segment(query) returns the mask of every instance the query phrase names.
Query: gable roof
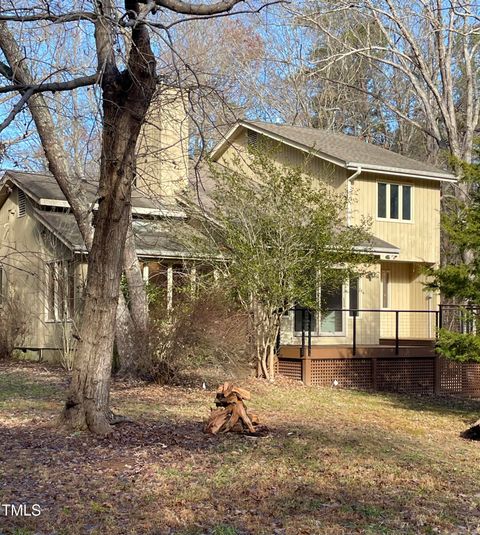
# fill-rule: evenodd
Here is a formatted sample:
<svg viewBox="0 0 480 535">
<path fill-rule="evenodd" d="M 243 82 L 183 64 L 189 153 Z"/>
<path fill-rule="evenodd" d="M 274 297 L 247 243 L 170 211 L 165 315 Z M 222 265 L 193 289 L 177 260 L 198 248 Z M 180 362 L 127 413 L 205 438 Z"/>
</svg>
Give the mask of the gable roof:
<svg viewBox="0 0 480 535">
<path fill-rule="evenodd" d="M 9 182 L 21 189 L 40 206 L 45 206 L 65 208 L 69 208 L 69 204 L 66 199 L 58 184 L 52 175 L 44 173 L 32 173 L 10 170 L 6 170 L 3 176 L 0 180 L 0 184 L 2 188 Z M 148 197 L 137 190 L 132 191 L 132 214 L 139 215 L 166 216 L 171 217 L 184 217 L 184 213 L 177 209 L 174 209 Z M 98 184 L 91 182 L 85 180 L 82 185 L 87 197 L 87 199 L 90 203 L 95 202 L 97 194 Z"/>
<path fill-rule="evenodd" d="M 226 135 L 224 140 L 217 145 L 213 151 L 211 159 L 215 160 L 221 156 L 241 129 L 249 129 L 273 139 L 290 145 L 344 168 L 356 171 L 361 167 L 362 171 L 430 180 L 443 181 L 455 181 L 456 177 L 452 174 L 425 162 L 421 162 L 375 145 L 364 141 L 356 137 L 313 128 L 241 120 Z"/>
</svg>

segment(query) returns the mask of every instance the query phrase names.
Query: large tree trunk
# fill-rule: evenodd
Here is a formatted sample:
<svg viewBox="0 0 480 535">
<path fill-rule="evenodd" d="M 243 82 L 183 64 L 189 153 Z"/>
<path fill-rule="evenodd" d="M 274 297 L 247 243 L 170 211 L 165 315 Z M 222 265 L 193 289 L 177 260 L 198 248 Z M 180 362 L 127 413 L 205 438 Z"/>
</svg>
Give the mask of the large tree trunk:
<svg viewBox="0 0 480 535">
<path fill-rule="evenodd" d="M 86 293 L 71 387 L 64 413 L 67 422 L 74 428 L 88 428 L 97 434 L 107 434 L 112 430 L 108 421 L 109 399 L 109 392 L 114 336 L 114 329 L 120 286 L 120 278 L 122 269 L 123 249 L 128 223 L 130 184 L 130 173 L 126 167 L 122 169 L 108 169 L 104 181 L 112 187 L 116 186 L 117 195 L 110 195 L 101 201 L 99 208 L 93 243 L 88 260 L 88 269 Z M 124 164 L 131 166 L 131 161 Z"/>
<path fill-rule="evenodd" d="M 105 435 L 112 431 L 109 419 L 109 392 L 116 319 L 125 246 L 130 219 L 131 203 L 131 190 L 135 169 L 135 151 L 140 128 L 150 104 L 155 88 L 155 60 L 150 47 L 148 32 L 145 26 L 140 24 L 132 30 L 133 46 L 129 57 L 128 70 L 119 73 L 108 52 L 108 35 L 103 36 L 104 28 L 99 25 L 97 35 L 97 47 L 105 57 L 106 65 L 102 84 L 103 94 L 103 130 L 101 167 L 99 187 L 98 211 L 95 218 L 95 229 L 92 246 L 88 258 L 88 270 L 84 308 L 80 329 L 71 386 L 63 413 L 63 419 L 70 426 L 77 429 L 88 429 L 94 433 Z"/>
</svg>

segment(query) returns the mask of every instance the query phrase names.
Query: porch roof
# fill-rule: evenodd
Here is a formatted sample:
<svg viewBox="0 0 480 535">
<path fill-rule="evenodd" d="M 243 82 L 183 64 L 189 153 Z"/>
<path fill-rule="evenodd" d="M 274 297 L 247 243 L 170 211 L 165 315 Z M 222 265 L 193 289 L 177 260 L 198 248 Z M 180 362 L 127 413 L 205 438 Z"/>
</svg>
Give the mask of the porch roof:
<svg viewBox="0 0 480 535">
<path fill-rule="evenodd" d="M 360 244 L 357 249 L 364 251 L 370 252 L 374 254 L 385 254 L 398 255 L 400 252 L 400 248 L 385 241 L 377 237 L 373 236 L 369 243 Z"/>
<path fill-rule="evenodd" d="M 163 258 L 191 258 L 198 257 L 174 236 L 184 236 L 186 232 L 190 234 L 195 231 L 183 221 L 176 219 L 160 220 L 134 220 L 134 231 L 136 239 L 136 251 L 140 257 Z M 52 233 L 74 253 L 88 253 L 74 217 L 72 213 L 46 211 L 35 209 L 34 213 L 38 221 Z"/>
</svg>

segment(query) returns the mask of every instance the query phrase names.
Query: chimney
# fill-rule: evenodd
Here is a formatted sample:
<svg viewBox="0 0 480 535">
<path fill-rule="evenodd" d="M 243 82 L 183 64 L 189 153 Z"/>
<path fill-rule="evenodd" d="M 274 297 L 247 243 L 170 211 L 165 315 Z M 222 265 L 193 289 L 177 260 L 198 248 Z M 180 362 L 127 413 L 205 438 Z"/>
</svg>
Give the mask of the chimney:
<svg viewBox="0 0 480 535">
<path fill-rule="evenodd" d="M 138 141 L 136 188 L 148 197 L 167 203 L 173 203 L 175 196 L 187 188 L 188 182 L 188 142 L 189 130 L 187 110 L 187 96 L 181 89 L 164 85 L 160 85 L 150 107 Z"/>
</svg>

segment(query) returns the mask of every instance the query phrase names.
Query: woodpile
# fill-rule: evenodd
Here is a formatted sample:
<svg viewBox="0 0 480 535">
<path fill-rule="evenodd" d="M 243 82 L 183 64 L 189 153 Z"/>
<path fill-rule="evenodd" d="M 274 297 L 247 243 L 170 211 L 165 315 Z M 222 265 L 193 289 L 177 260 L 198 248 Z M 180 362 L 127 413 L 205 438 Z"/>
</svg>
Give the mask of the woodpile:
<svg viewBox="0 0 480 535">
<path fill-rule="evenodd" d="M 259 421 L 258 416 L 252 413 L 248 413 L 244 401 L 251 399 L 250 393 L 246 390 L 227 382 L 217 388 L 215 400 L 216 409 L 211 409 L 211 413 L 204 430 L 207 433 L 215 435 L 220 432 L 227 432 L 231 431 L 239 433 L 245 433 L 257 436 L 259 428 Z"/>
</svg>

